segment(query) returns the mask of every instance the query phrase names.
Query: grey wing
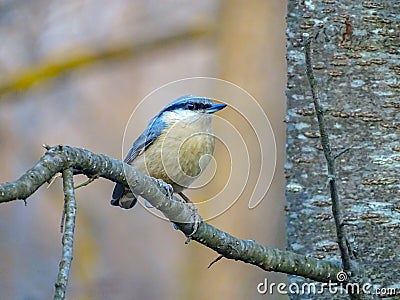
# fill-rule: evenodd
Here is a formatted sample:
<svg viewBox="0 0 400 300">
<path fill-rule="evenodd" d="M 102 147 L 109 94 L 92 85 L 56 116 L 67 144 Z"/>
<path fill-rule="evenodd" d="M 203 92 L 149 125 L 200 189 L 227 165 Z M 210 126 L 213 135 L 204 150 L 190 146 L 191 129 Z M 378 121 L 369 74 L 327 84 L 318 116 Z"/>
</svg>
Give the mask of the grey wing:
<svg viewBox="0 0 400 300">
<path fill-rule="evenodd" d="M 165 123 L 157 116 L 151 120 L 148 125 L 145 131 L 136 139 L 127 155 L 124 160 L 125 163 L 131 163 L 151 145 L 163 131 L 165 127 Z"/>
<path fill-rule="evenodd" d="M 163 131 L 166 125 L 161 119 L 157 116 L 149 122 L 148 126 L 144 132 L 136 139 L 127 155 L 124 160 L 124 162 L 129 164 L 132 162 L 152 144 Z M 135 205 L 137 200 L 130 190 L 125 187 L 125 185 L 116 182 L 112 195 L 111 205 L 118 206 L 126 209 L 130 209 Z"/>
</svg>

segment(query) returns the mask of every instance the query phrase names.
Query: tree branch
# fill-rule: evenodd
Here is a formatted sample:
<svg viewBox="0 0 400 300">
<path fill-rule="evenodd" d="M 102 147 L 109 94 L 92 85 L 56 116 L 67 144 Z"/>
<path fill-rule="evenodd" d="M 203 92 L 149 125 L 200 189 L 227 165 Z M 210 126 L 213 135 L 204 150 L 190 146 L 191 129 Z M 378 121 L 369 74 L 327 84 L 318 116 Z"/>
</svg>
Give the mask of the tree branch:
<svg viewBox="0 0 400 300">
<path fill-rule="evenodd" d="M 194 38 L 202 37 L 211 32 L 212 24 L 207 26 L 190 28 L 186 31 L 175 33 L 173 35 L 160 38 L 156 40 L 146 41 L 137 44 L 131 43 L 125 43 L 115 46 L 102 48 L 95 51 L 86 50 L 82 51 L 77 50 L 63 57 L 58 57 L 45 60 L 37 65 L 30 66 L 25 69 L 18 72 L 8 74 L 4 74 L 3 78 L 0 82 L 0 96 L 9 92 L 25 90 L 29 88 L 40 81 L 47 80 L 79 67 L 99 62 L 100 61 L 130 57 L 135 54 L 143 53 L 150 50 L 155 49 L 179 42 Z"/>
<path fill-rule="evenodd" d="M 344 271 L 349 275 L 347 282 L 351 281 L 356 282 L 361 286 L 361 284 L 366 283 L 368 279 L 359 274 L 361 270 L 355 270 L 351 262 L 351 256 L 346 229 L 343 223 L 343 215 L 339 198 L 336 181 L 335 159 L 345 152 L 339 153 L 336 157 L 332 152 L 331 146 L 325 122 L 324 114 L 319 97 L 318 86 L 314 76 L 313 66 L 311 52 L 311 38 L 308 34 L 304 36 L 305 40 L 304 48 L 305 54 L 306 73 L 310 86 L 315 110 L 318 122 L 321 143 L 327 164 L 329 185 L 332 204 L 332 212 L 335 222 L 336 231 L 340 253 Z M 350 293 L 350 299 L 367 299 L 374 298 L 374 296 L 361 293 L 359 294 Z"/>
<path fill-rule="evenodd" d="M 341 209 L 339 198 L 337 190 L 336 180 L 335 159 L 332 152 L 327 129 L 326 129 L 323 110 L 319 99 L 317 83 L 315 79 L 312 65 L 311 48 L 311 39 L 308 37 L 305 43 L 305 50 L 306 70 L 307 76 L 311 89 L 313 101 L 318 121 L 321 142 L 324 154 L 327 162 L 328 170 L 328 176 L 332 205 L 332 212 L 334 217 L 339 247 L 344 270 L 347 272 L 351 272 L 351 265 L 349 249 L 346 244 L 347 238 L 346 228 L 342 225 L 343 221 L 343 216 Z"/>
<path fill-rule="evenodd" d="M 68 278 L 73 257 L 73 251 L 74 233 L 76 210 L 76 205 L 74 189 L 73 178 L 73 172 L 72 168 L 68 168 L 62 171 L 63 180 L 63 184 L 65 207 L 63 214 L 65 213 L 65 218 L 64 231 L 62 241 L 63 247 L 62 254 L 62 258 L 59 265 L 59 270 L 56 283 L 55 284 L 55 291 L 54 300 L 60 300 L 65 299 L 66 290 L 68 282 Z"/>
<path fill-rule="evenodd" d="M 95 175 L 101 177 L 130 186 L 133 192 L 140 195 L 149 201 L 151 205 L 158 209 L 170 220 L 187 236 L 192 233 L 194 224 L 194 216 L 189 206 L 161 189 L 157 180 L 141 173 L 134 168 L 118 160 L 109 157 L 103 154 L 96 154 L 84 149 L 62 146 L 56 146 L 49 149 L 42 157 L 37 164 L 15 181 L 0 184 L 0 203 L 20 199 L 25 199 L 35 192 L 41 185 L 48 181 L 57 173 L 70 168 L 78 169 L 84 174 L 91 177 Z M 332 262 L 277 249 L 272 249 L 257 243 L 253 240 L 245 240 L 239 239 L 202 221 L 197 230 L 190 238 L 210 248 L 229 259 L 239 260 L 259 267 L 267 271 L 272 271 L 301 276 L 322 282 L 337 282 L 336 274 L 342 269 Z"/>
</svg>

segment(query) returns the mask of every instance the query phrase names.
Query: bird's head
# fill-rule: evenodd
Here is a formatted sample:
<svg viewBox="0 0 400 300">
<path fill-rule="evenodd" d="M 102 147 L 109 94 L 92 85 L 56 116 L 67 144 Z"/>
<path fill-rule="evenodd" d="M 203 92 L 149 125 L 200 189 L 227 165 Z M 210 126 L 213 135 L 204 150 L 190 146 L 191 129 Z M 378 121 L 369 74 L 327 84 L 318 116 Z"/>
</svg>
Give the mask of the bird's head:
<svg viewBox="0 0 400 300">
<path fill-rule="evenodd" d="M 182 96 L 169 104 L 161 111 L 159 115 L 170 120 L 181 121 L 185 121 L 196 120 L 202 117 L 212 116 L 212 114 L 226 107 L 227 104 L 215 103 L 209 98 L 190 95 L 186 96 Z"/>
</svg>

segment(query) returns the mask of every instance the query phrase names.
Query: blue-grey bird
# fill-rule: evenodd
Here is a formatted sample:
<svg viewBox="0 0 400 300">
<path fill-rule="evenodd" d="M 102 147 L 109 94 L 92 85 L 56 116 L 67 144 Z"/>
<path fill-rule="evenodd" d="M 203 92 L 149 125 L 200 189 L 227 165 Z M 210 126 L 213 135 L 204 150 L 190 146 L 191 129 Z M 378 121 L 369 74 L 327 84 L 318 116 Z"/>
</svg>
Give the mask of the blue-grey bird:
<svg viewBox="0 0 400 300">
<path fill-rule="evenodd" d="M 199 176 L 209 162 L 214 151 L 215 141 L 212 126 L 213 113 L 225 108 L 226 104 L 213 103 L 209 98 L 187 95 L 177 99 L 162 109 L 155 117 L 151 119 L 147 127 L 133 144 L 124 161 L 142 172 L 155 178 L 161 179 L 172 186 L 174 192 L 179 193 L 184 199 L 188 200 L 181 192 L 186 188 Z M 133 208 L 137 201 L 137 196 L 122 184 L 117 183 L 112 194 L 111 204 L 127 209 Z"/>
</svg>

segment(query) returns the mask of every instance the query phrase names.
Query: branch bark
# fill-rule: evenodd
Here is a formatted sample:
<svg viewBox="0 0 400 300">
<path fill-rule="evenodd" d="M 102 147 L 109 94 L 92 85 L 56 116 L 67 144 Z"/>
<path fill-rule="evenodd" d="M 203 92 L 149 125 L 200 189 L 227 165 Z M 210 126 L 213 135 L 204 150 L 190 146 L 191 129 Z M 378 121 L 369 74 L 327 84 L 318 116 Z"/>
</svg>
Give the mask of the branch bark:
<svg viewBox="0 0 400 300">
<path fill-rule="evenodd" d="M 347 235 L 345 227 L 343 225 L 343 217 L 339 197 L 337 190 L 336 180 L 335 159 L 332 153 L 331 145 L 329 139 L 328 132 L 326 128 L 323 109 L 318 94 L 318 87 L 314 76 L 311 52 L 311 40 L 309 36 L 306 39 L 304 49 L 305 47 L 306 73 L 310 86 L 315 110 L 318 121 L 319 130 L 321 143 L 327 164 L 329 185 L 332 204 L 332 212 L 334 217 L 339 248 L 340 250 L 344 271 L 351 272 L 351 265 L 349 249 L 347 246 Z"/>
<path fill-rule="evenodd" d="M 66 290 L 68 282 L 69 274 L 73 257 L 73 250 L 74 234 L 76 210 L 76 203 L 74 190 L 73 175 L 73 168 L 68 168 L 63 170 L 62 174 L 63 180 L 64 199 L 65 203 L 63 214 L 63 219 L 65 221 L 63 225 L 64 231 L 62 239 L 63 250 L 62 251 L 62 258 L 59 265 L 59 270 L 56 283 L 55 284 L 55 291 L 54 300 L 60 300 L 65 299 Z M 65 220 L 64 218 L 65 213 Z"/>
<path fill-rule="evenodd" d="M 187 236 L 192 233 L 195 219 L 189 206 L 172 195 L 168 195 L 160 186 L 158 181 L 141 173 L 134 168 L 118 160 L 109 157 L 103 154 L 96 154 L 87 150 L 73 147 L 59 145 L 49 149 L 33 167 L 15 181 L 0 184 L 0 203 L 21 199 L 25 200 L 42 185 L 50 180 L 57 173 L 67 169 L 76 169 L 89 177 L 98 176 L 130 186 L 133 192 L 146 198 L 154 207 L 158 209 L 170 220 Z M 257 243 L 253 240 L 245 240 L 239 239 L 202 221 L 197 230 L 190 238 L 210 248 L 229 259 L 239 260 L 259 267 L 264 270 L 279 272 L 301 276 L 322 282 L 337 282 L 336 274 L 342 269 L 332 262 L 277 249 L 272 249 Z"/>
<path fill-rule="evenodd" d="M 347 235 L 346 229 L 343 223 L 343 215 L 336 182 L 336 172 L 335 163 L 336 155 L 333 154 L 328 131 L 326 127 L 323 108 L 320 101 L 317 82 L 316 82 L 313 69 L 311 50 L 311 37 L 306 33 L 304 46 L 305 54 L 306 74 L 310 85 L 312 96 L 314 106 L 318 122 L 321 143 L 327 165 L 329 187 L 332 204 L 332 212 L 335 222 L 337 239 L 344 271 L 349 275 L 349 276 L 346 282 L 355 282 L 359 284 L 359 286 L 368 282 L 367 278 L 363 277 L 362 271 L 358 270 L 354 270 L 351 260 L 351 253 Z M 363 293 L 353 293 L 355 292 L 349 294 L 350 298 L 355 300 L 368 299 L 375 299 L 374 295 L 370 295 Z"/>
</svg>

